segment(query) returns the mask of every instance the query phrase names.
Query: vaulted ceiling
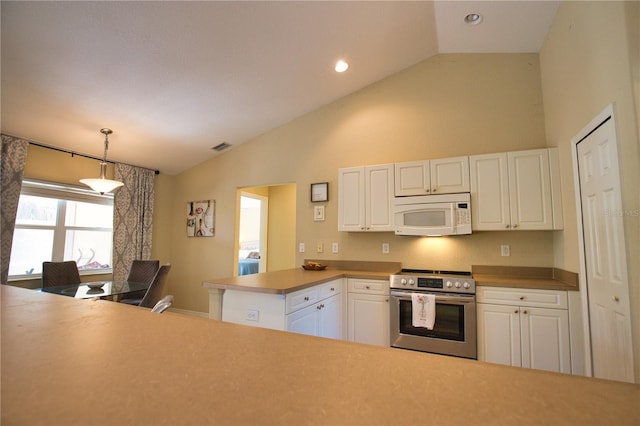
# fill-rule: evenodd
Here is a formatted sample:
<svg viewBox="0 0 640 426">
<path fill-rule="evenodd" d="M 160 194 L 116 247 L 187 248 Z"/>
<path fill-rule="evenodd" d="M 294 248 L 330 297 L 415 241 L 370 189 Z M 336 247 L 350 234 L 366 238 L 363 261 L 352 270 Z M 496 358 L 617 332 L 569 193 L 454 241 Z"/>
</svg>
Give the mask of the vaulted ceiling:
<svg viewBox="0 0 640 426">
<path fill-rule="evenodd" d="M 278 126 L 439 53 L 516 52 L 539 52 L 557 10 L 558 1 L 430 1 L 328 2 L 318 1 L 278 2 L 211 1 L 63 2 L 2 1 L 0 5 L 1 23 L 1 132 L 69 150 L 101 157 L 103 148 L 102 126 L 113 129 L 109 147 L 109 159 L 160 170 L 174 175 L 219 154 L 210 148 L 226 141 L 232 148 Z M 341 75 L 332 69 L 339 58 L 348 61 L 351 67 Z M 465 15 L 478 12 L 483 18 L 479 25 L 464 24 Z"/>
</svg>

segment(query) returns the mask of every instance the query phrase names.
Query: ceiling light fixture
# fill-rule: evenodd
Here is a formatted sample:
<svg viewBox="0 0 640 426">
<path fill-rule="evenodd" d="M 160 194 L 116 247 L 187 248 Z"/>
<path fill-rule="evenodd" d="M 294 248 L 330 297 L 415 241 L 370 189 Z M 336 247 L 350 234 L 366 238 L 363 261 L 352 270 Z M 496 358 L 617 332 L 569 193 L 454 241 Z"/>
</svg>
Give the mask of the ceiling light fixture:
<svg viewBox="0 0 640 426">
<path fill-rule="evenodd" d="M 108 146 L 108 135 L 113 133 L 111 129 L 104 128 L 99 131 L 105 135 L 104 148 L 104 154 L 103 159 L 100 164 L 100 178 L 91 178 L 81 179 L 80 182 L 90 187 L 94 190 L 102 195 L 106 192 L 110 192 L 119 187 L 124 185 L 123 182 L 107 179 L 106 174 L 107 162 L 106 162 Z"/>
<path fill-rule="evenodd" d="M 335 67 L 335 71 L 339 73 L 345 72 L 349 67 L 349 65 L 346 61 L 342 60 L 338 60 L 340 61 L 337 61 Z"/>
<path fill-rule="evenodd" d="M 471 25 L 475 25 L 479 24 L 482 20 L 482 15 L 481 15 L 477 13 L 470 13 L 465 16 L 464 21 L 466 24 Z"/>
</svg>

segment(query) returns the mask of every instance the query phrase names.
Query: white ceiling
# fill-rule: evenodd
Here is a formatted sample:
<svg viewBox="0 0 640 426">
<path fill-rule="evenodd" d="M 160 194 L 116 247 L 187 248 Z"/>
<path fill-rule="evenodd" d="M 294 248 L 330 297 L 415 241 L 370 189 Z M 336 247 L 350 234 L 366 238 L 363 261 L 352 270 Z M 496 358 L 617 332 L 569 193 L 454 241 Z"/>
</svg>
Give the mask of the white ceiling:
<svg viewBox="0 0 640 426">
<path fill-rule="evenodd" d="M 101 157 L 103 148 L 102 127 L 112 127 L 108 159 L 160 170 L 174 175 L 218 154 L 210 148 L 224 141 L 235 146 L 438 53 L 501 52 L 538 52 L 559 6 L 557 1 L 529 1 L 299 2 L 183 2 L 61 2 L 2 1 L 0 5 L 1 21 L 1 132 L 77 152 Z M 478 12 L 484 16 L 481 25 L 469 26 L 462 22 L 465 14 Z M 345 74 L 334 73 L 333 63 L 342 57 L 352 65 Z"/>
</svg>

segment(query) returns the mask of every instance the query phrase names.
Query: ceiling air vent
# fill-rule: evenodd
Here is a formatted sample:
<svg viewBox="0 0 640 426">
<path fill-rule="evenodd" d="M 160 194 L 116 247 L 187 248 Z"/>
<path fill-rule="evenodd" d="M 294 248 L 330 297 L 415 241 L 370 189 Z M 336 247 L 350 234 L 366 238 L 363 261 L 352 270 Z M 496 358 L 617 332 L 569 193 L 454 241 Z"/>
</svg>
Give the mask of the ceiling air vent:
<svg viewBox="0 0 640 426">
<path fill-rule="evenodd" d="M 220 152 L 226 149 L 231 147 L 231 145 L 225 142 L 223 142 L 211 148 L 213 150 Z"/>
</svg>

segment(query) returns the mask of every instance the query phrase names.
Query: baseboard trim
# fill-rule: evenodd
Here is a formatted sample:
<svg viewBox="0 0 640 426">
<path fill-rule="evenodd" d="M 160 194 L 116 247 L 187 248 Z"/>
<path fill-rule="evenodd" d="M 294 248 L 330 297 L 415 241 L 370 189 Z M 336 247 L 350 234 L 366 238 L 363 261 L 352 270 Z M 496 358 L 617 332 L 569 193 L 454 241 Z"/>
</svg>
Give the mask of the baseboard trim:
<svg viewBox="0 0 640 426">
<path fill-rule="evenodd" d="M 174 308 L 170 308 L 169 307 L 168 312 L 180 313 L 181 314 L 194 316 L 208 319 L 208 314 L 209 313 L 190 310 L 180 309 Z"/>
</svg>

